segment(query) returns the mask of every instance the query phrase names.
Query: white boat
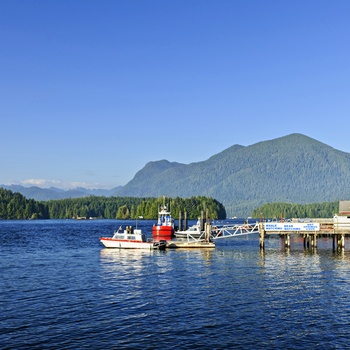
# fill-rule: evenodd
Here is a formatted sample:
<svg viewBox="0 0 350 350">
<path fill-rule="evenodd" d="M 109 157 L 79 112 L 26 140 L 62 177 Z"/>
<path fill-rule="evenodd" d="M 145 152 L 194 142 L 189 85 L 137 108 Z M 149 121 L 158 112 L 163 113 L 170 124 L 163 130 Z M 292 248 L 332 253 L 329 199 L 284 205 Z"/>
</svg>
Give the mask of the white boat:
<svg viewBox="0 0 350 350">
<path fill-rule="evenodd" d="M 198 222 L 194 225 L 193 225 L 186 230 L 182 230 L 178 231 L 175 232 L 175 237 L 178 238 L 192 238 L 197 239 L 201 238 L 204 232 L 200 230 L 200 223 Z"/>
<path fill-rule="evenodd" d="M 132 249 L 158 249 L 162 250 L 166 248 L 166 241 L 162 241 L 155 242 L 151 240 L 147 240 L 141 229 L 135 229 L 131 226 L 127 226 L 124 231 L 121 225 L 118 230 L 114 232 L 113 237 L 101 237 L 100 240 L 103 245 L 107 248 Z"/>
<path fill-rule="evenodd" d="M 200 229 L 200 221 L 196 221 L 198 222 L 194 225 L 193 225 L 186 230 L 178 231 L 175 232 L 175 237 L 178 238 L 188 238 L 199 239 L 204 238 L 204 235 L 205 231 Z M 219 228 L 216 226 L 211 226 L 211 236 L 215 235 L 219 232 Z"/>
</svg>

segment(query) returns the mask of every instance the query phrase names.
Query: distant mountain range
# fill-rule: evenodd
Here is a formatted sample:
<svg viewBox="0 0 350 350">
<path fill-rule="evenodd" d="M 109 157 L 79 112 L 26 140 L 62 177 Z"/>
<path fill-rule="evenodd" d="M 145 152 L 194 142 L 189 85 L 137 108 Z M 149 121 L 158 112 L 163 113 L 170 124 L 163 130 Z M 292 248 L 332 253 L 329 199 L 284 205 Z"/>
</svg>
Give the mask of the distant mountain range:
<svg viewBox="0 0 350 350">
<path fill-rule="evenodd" d="M 119 190 L 119 187 L 116 187 L 110 190 L 98 189 L 92 189 L 92 190 L 80 187 L 74 189 L 66 190 L 61 189 L 53 187 L 47 188 L 41 188 L 36 186 L 26 187 L 19 185 L 0 185 L 0 186 L 13 192 L 19 192 L 27 198 L 32 198 L 39 201 L 54 200 L 68 198 L 79 198 L 93 195 L 100 196 L 112 196 L 117 195 L 117 191 Z"/>
<path fill-rule="evenodd" d="M 21 193 L 27 197 L 42 200 L 91 195 L 145 197 L 158 197 L 164 195 L 172 197 L 210 196 L 223 203 L 229 216 L 246 216 L 251 215 L 252 210 L 265 203 L 277 202 L 310 203 L 344 200 L 350 198 L 350 154 L 335 149 L 325 144 L 301 134 L 292 134 L 287 136 L 268 141 L 264 141 L 248 146 L 234 145 L 204 161 L 188 164 L 184 164 L 162 160 L 147 163 L 141 170 L 137 172 L 133 179 L 124 186 L 117 187 L 109 191 L 78 189 L 67 191 L 55 189 L 41 189 L 37 187 L 21 188 L 17 186 L 16 190 L 11 186 L 1 186 Z"/>
</svg>

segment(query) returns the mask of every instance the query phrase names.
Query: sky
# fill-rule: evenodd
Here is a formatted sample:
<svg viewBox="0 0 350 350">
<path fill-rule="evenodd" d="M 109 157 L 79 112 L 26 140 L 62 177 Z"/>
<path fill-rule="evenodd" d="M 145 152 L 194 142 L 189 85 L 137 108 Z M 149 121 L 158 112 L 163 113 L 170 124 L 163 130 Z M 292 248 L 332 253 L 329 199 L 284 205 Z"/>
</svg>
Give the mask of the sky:
<svg viewBox="0 0 350 350">
<path fill-rule="evenodd" d="M 150 161 L 166 160 L 186 164 L 203 161 L 235 144 L 246 146 L 296 133 L 303 134 L 344 152 L 350 152 L 350 0 L 77 0 L 0 0 L 0 184 L 19 184 L 27 186 L 70 188 L 78 187 L 110 189 L 127 183 Z"/>
</svg>

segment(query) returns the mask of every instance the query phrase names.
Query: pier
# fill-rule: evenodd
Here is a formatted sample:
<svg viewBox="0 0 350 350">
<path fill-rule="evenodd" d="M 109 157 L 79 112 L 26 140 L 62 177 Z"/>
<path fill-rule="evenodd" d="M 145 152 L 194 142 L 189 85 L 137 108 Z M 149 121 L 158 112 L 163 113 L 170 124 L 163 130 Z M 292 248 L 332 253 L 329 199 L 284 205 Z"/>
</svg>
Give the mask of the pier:
<svg viewBox="0 0 350 350">
<path fill-rule="evenodd" d="M 278 235 L 284 240 L 284 245 L 286 248 L 290 248 L 290 239 L 291 235 L 298 235 L 303 237 L 304 248 L 317 248 L 317 239 L 320 237 L 328 237 L 332 239 L 333 250 L 345 248 L 345 236 L 350 235 L 350 216 L 335 216 L 334 218 L 324 219 L 315 219 L 302 222 L 302 219 L 294 219 L 289 222 L 261 222 L 258 224 L 259 234 L 260 249 L 265 249 L 265 240 L 267 236 Z"/>
</svg>

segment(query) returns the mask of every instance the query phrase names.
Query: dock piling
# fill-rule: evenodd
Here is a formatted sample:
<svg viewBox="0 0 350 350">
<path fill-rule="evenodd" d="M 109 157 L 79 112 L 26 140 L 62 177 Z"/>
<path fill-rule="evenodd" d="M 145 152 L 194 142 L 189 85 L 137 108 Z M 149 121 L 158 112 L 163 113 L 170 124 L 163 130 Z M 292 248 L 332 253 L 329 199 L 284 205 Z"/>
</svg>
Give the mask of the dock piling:
<svg viewBox="0 0 350 350">
<path fill-rule="evenodd" d="M 265 232 L 263 224 L 260 223 L 259 226 L 259 235 L 260 249 L 263 250 L 264 250 L 265 246 Z"/>
<path fill-rule="evenodd" d="M 284 237 L 284 242 L 285 248 L 290 248 L 290 234 L 285 234 Z"/>
<path fill-rule="evenodd" d="M 178 230 L 181 231 L 182 231 L 182 214 L 180 210 L 179 215 Z"/>
</svg>

